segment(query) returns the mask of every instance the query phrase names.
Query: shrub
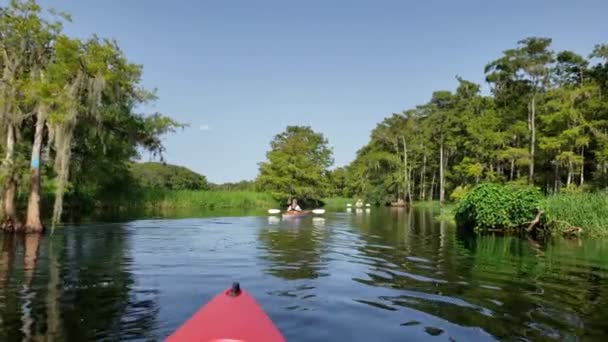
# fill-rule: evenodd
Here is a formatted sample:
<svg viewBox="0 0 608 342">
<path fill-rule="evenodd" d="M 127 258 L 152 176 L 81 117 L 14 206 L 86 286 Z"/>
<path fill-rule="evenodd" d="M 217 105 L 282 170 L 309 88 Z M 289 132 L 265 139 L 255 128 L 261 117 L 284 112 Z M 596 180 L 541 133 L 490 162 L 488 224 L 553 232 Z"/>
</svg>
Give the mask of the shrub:
<svg viewBox="0 0 608 342">
<path fill-rule="evenodd" d="M 542 199 L 542 195 L 536 187 L 528 186 L 523 187 L 521 186 L 506 187 L 510 198 L 509 211 L 509 215 L 512 227 L 518 227 L 534 219 L 538 211 Z"/>
<path fill-rule="evenodd" d="M 542 197 L 538 189 L 527 186 L 507 186 L 490 183 L 486 183 L 477 186 L 463 197 L 456 210 L 455 218 L 459 227 L 481 231 L 493 228 L 507 229 L 520 227 L 525 223 L 534 219 Z"/>
<path fill-rule="evenodd" d="M 470 190 L 470 186 L 466 185 L 464 186 L 457 186 L 452 192 L 449 196 L 450 200 L 457 202 L 461 201 L 464 197 Z"/>
</svg>

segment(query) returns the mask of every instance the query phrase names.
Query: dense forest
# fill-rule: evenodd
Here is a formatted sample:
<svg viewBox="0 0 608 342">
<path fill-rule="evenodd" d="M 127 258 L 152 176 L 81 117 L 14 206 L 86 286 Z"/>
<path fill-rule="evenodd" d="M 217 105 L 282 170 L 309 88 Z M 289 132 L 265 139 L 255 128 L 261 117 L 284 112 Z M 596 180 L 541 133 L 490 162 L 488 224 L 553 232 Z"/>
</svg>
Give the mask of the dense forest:
<svg viewBox="0 0 608 342">
<path fill-rule="evenodd" d="M 52 224 L 60 221 L 64 207 L 71 203 L 79 205 L 91 200 L 111 197 L 119 190 L 123 192 L 133 183 L 129 165 L 142 149 L 161 156 L 164 149 L 160 139 L 162 135 L 183 126 L 163 114 L 142 115 L 135 111 L 142 104 L 155 100 L 155 94 L 141 87 L 142 67 L 129 61 L 114 41 L 95 36 L 85 39 L 74 39 L 62 33 L 63 23 L 70 20 L 70 16 L 54 11 L 44 12 L 34 0 L 12 0 L 8 5 L 0 7 L 0 67 L 2 71 L 0 86 L 0 149 L 4 156 L 0 169 L 2 228 L 7 231 L 39 232 L 44 229 L 41 218 L 41 201 L 53 201 Z"/>
<path fill-rule="evenodd" d="M 456 91 L 439 90 L 434 92 L 428 102 L 386 118 L 372 131 L 370 142 L 358 151 L 356 158 L 350 165 L 331 171 L 332 195 L 347 196 L 362 195 L 380 204 L 400 199 L 408 201 L 437 199 L 444 201 L 451 195 L 456 199 L 470 186 L 482 182 L 508 182 L 534 184 L 547 193 L 605 188 L 608 183 L 608 45 L 596 45 L 587 59 L 571 51 L 551 51 L 551 38 L 532 37 L 519 41 L 515 48 L 509 49 L 485 66 L 486 80 L 491 88 L 491 95 L 482 95 L 481 86 L 458 77 Z"/>
<path fill-rule="evenodd" d="M 209 190 L 210 186 L 205 176 L 199 174 L 185 167 L 173 165 L 165 163 L 153 162 L 147 162 L 143 163 L 131 163 L 130 170 L 137 185 L 144 189 L 150 188 L 154 189 L 171 190 Z"/>
</svg>

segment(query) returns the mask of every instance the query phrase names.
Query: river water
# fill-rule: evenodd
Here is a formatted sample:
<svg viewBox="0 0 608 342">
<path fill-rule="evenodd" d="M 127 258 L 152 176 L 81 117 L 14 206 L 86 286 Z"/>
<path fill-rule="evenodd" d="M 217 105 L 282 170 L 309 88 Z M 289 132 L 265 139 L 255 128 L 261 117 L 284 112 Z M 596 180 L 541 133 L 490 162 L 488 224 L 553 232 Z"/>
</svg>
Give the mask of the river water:
<svg viewBox="0 0 608 342">
<path fill-rule="evenodd" d="M 43 340 L 49 341 L 130 340 L 162 340 L 208 300 L 235 281 L 254 296 L 289 341 L 394 341 L 453 340 L 457 341 L 524 340 L 605 340 L 608 336 L 608 239 L 557 240 L 542 244 L 526 239 L 486 236 L 471 237 L 459 234 L 452 224 L 435 220 L 431 210 L 374 209 L 370 212 L 328 213 L 322 218 L 282 219 L 257 216 L 135 220 L 123 223 L 91 224 L 57 229 L 52 236 L 0 237 L 0 341 Z"/>
</svg>

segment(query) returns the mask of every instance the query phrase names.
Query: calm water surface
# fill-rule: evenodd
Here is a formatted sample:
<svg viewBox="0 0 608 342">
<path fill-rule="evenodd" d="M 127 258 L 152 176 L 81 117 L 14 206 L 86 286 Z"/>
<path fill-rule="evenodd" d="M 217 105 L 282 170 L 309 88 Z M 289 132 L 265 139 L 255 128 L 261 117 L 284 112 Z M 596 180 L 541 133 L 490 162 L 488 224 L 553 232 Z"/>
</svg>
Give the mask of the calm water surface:
<svg viewBox="0 0 608 342">
<path fill-rule="evenodd" d="M 602 340 L 608 338 L 608 240 L 589 239 L 581 241 L 558 240 L 541 245 L 529 240 L 504 237 L 462 237 L 450 223 L 434 221 L 432 212 L 375 209 L 371 212 L 331 213 L 322 218 L 292 220 L 254 216 L 214 218 L 141 220 L 118 224 L 91 224 L 57 230 L 52 236 L 2 237 L 0 243 L 0 341 L 43 340 L 87 341 L 92 340 L 162 340 L 210 298 L 236 280 L 257 299 L 289 341 L 389 341 L 454 340 L 458 341 L 523 340 Z"/>
</svg>

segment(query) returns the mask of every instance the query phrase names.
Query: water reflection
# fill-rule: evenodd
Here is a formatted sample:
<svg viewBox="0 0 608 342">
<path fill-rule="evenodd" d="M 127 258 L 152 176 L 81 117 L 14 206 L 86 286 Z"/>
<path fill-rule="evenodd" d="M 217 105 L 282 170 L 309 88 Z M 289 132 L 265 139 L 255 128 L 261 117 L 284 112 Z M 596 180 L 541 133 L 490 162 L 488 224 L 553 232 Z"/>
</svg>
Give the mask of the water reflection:
<svg viewBox="0 0 608 342">
<path fill-rule="evenodd" d="M 259 231 L 258 236 L 260 243 L 265 250 L 265 255 L 261 258 L 270 262 L 269 266 L 266 270 L 267 273 L 287 280 L 302 279 L 311 279 L 327 275 L 322 271 L 325 267 L 321 257 L 324 252 L 324 244 L 328 236 L 327 232 L 320 230 L 324 226 L 324 222 L 322 218 L 291 218 L 282 220 L 276 229 L 263 229 Z"/>
<path fill-rule="evenodd" d="M 408 208 L 374 208 L 369 212 L 355 210 L 293 220 L 268 217 L 253 217 L 171 220 L 143 220 L 125 224 L 94 225 L 58 230 L 51 236 L 0 236 L 0 341 L 31 340 L 161 340 L 211 297 L 234 280 L 239 280 L 256 298 L 290 341 L 314 341 L 429 340 L 438 337 L 444 340 L 601 340 L 608 335 L 605 322 L 608 315 L 608 240 L 554 240 L 544 244 L 514 237 L 474 236 L 458 231 L 450 223 L 437 221 L 433 211 Z"/>
<path fill-rule="evenodd" d="M 365 276 L 352 279 L 367 285 L 397 289 L 400 294 L 395 296 L 380 296 L 364 301 L 371 306 L 393 311 L 396 307 L 413 308 L 462 326 L 481 327 L 497 338 L 510 338 L 514 336 L 536 339 L 542 338 L 573 339 L 583 334 L 583 327 L 595 329 L 599 327 L 597 317 L 608 317 L 608 311 L 604 305 L 608 297 L 605 290 L 599 290 L 600 283 L 606 288 L 607 267 L 596 267 L 583 271 L 580 245 L 572 246 L 563 241 L 555 241 L 547 245 L 512 237 L 474 236 L 458 233 L 446 222 L 432 222 L 429 212 L 421 211 L 390 210 L 388 215 L 372 216 L 368 223 L 355 219 L 351 221 L 361 232 L 361 237 L 366 243 L 358 248 L 359 253 L 367 258 L 369 266 Z M 602 312 L 602 316 L 585 312 L 582 308 L 591 307 Z M 592 293 L 593 302 L 583 298 L 579 292 Z M 606 247 L 601 247 L 598 252 L 607 258 Z M 508 324 L 493 324 L 498 318 Z M 578 256 L 578 260 L 568 257 L 569 253 Z M 569 248 L 580 248 L 571 252 Z M 605 240 L 599 244 L 606 246 Z"/>
<path fill-rule="evenodd" d="M 69 229 L 44 237 L 34 234 L 22 236 L 2 236 L 2 247 L 0 266 L 2 277 L 0 284 L 1 303 L 0 308 L 0 340 L 6 341 L 25 340 L 72 340 L 77 341 L 97 339 L 110 336 L 119 339 L 154 337 L 155 315 L 155 300 L 136 298 L 136 292 L 132 288 L 133 282 L 128 254 L 126 234 L 119 227 L 92 233 L 85 230 Z"/>
</svg>

